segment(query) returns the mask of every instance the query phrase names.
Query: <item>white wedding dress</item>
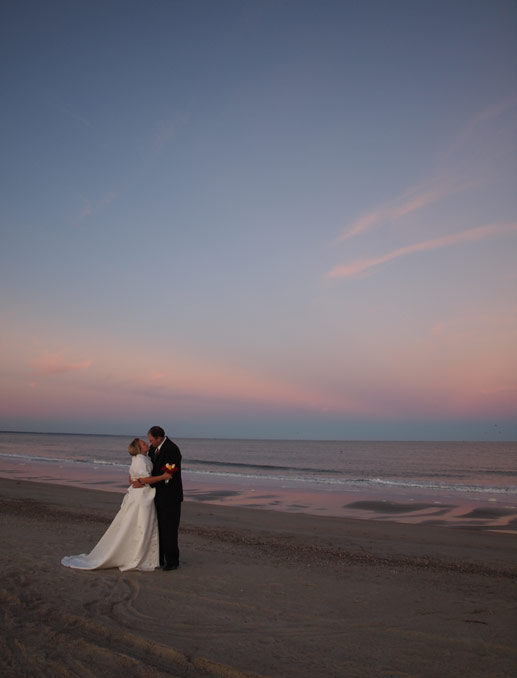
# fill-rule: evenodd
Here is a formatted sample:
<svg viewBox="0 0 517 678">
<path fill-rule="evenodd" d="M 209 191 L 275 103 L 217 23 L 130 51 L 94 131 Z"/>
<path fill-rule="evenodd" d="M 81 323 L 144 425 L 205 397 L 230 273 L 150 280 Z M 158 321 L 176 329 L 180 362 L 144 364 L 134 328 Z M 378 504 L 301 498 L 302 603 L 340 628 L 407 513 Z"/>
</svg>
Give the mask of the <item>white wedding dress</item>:
<svg viewBox="0 0 517 678">
<path fill-rule="evenodd" d="M 87 570 L 111 568 L 118 568 L 122 571 L 131 570 L 153 571 L 159 564 L 159 554 L 157 522 L 154 501 L 155 489 L 148 484 L 141 488 L 129 487 L 123 500 L 119 511 L 109 527 L 95 547 L 90 553 L 64 557 L 61 561 L 63 565 L 71 568 Z M 132 480 L 150 476 L 152 471 L 152 461 L 143 454 L 138 454 L 133 457 L 129 471 Z"/>
</svg>

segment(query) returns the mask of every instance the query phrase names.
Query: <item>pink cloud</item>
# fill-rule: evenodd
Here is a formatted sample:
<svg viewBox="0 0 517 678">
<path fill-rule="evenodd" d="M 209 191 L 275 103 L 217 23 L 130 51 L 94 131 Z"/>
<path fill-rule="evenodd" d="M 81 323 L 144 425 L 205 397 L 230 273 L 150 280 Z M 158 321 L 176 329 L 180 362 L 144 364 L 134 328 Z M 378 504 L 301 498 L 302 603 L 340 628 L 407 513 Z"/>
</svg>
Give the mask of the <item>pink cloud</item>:
<svg viewBox="0 0 517 678">
<path fill-rule="evenodd" d="M 437 176 L 409 190 L 400 197 L 365 213 L 353 222 L 340 237 L 341 241 L 386 223 L 393 223 L 405 216 L 443 199 L 448 196 L 482 184 L 484 180 L 471 178 L 474 166 L 478 175 L 480 170 L 478 160 L 474 164 L 464 157 L 465 150 L 475 151 L 476 159 L 479 155 L 479 137 L 483 123 L 499 118 L 517 105 L 517 95 L 513 94 L 502 101 L 479 112 L 461 129 L 453 143 L 442 150 L 441 166 L 445 169 Z M 500 120 L 497 125 L 500 134 L 502 122 Z M 514 131 L 513 123 L 509 123 L 513 126 L 509 130 L 513 135 Z M 495 141 L 490 135 L 493 146 Z"/>
<path fill-rule="evenodd" d="M 118 191 L 112 191 L 106 194 L 103 198 L 95 202 L 90 201 L 86 196 L 80 196 L 83 202 L 83 207 L 74 220 L 74 226 L 78 227 L 91 216 L 102 209 L 112 204 L 118 197 Z"/>
<path fill-rule="evenodd" d="M 479 134 L 479 127 L 484 123 L 500 117 L 505 113 L 517 105 L 517 95 L 511 94 L 503 100 L 491 106 L 484 109 L 475 115 L 465 126 L 458 135 L 454 143 L 447 149 L 446 154 L 450 156 L 468 143 L 471 138 Z"/>
<path fill-rule="evenodd" d="M 45 376 L 69 372 L 85 370 L 91 366 L 93 361 L 90 360 L 77 362 L 68 362 L 64 360 L 58 355 L 47 355 L 36 359 L 33 363 L 38 373 Z"/>
<path fill-rule="evenodd" d="M 83 206 L 76 218 L 75 217 L 74 224 L 76 226 L 78 226 L 93 213 L 94 207 L 89 199 L 83 196 L 80 196 L 83 202 Z"/>
<path fill-rule="evenodd" d="M 339 240 L 344 240 L 387 222 L 395 222 L 403 217 L 438 201 L 451 194 L 458 192 L 467 188 L 469 184 L 461 184 L 457 181 L 437 179 L 432 182 L 409 191 L 400 199 L 368 212 L 359 217 L 341 236 Z"/>
<path fill-rule="evenodd" d="M 152 141 L 152 152 L 154 156 L 160 155 L 175 139 L 179 130 L 189 122 L 187 116 L 178 116 L 171 120 L 161 120 L 156 126 Z"/>
<path fill-rule="evenodd" d="M 375 267 L 394 259 L 411 254 L 451 246 L 463 242 L 473 241 L 517 230 L 517 222 L 502 224 L 489 224 L 457 233 L 399 248 L 383 255 L 368 259 L 360 259 L 343 266 L 334 267 L 327 275 L 331 278 L 344 278 L 357 276 Z"/>
</svg>

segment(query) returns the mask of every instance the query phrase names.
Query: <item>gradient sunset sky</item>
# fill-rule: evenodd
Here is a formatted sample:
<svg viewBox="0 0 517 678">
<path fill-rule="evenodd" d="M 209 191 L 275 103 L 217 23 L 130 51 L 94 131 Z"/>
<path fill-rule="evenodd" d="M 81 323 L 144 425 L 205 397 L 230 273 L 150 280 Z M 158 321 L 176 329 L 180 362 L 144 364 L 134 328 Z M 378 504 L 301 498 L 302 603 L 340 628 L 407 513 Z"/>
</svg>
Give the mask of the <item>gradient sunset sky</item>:
<svg viewBox="0 0 517 678">
<path fill-rule="evenodd" d="M 517 440 L 517 133 L 517 3 L 513 0 L 139 0 L 6 0 L 1 10 L 2 95 L 0 421 L 1 430 L 134 434 L 160 423 L 174 437 Z"/>
</svg>

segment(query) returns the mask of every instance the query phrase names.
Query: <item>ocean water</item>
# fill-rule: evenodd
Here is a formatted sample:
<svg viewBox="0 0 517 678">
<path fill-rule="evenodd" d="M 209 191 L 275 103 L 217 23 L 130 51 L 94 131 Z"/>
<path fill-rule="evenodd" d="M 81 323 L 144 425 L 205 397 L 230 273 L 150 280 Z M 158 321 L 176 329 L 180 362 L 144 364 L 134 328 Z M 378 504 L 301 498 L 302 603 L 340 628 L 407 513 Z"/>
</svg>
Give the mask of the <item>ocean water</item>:
<svg viewBox="0 0 517 678">
<path fill-rule="evenodd" d="M 367 518 L 517 532 L 517 442 L 416 442 L 175 439 L 182 452 L 186 499 L 270 509 L 362 518 Z M 0 476 L 74 485 L 121 492 L 126 489 L 129 458 L 126 448 L 134 436 L 119 436 L 0 432 Z"/>
</svg>

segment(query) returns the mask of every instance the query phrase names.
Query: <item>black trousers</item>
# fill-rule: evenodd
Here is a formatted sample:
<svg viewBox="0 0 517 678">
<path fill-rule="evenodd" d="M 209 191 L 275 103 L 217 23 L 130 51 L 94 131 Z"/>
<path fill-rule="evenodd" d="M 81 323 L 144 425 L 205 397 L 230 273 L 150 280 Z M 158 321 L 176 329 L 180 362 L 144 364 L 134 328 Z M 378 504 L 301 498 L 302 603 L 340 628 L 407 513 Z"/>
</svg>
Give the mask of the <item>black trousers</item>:
<svg viewBox="0 0 517 678">
<path fill-rule="evenodd" d="M 155 506 L 156 506 L 159 537 L 160 565 L 168 564 L 171 565 L 177 565 L 179 561 L 178 532 L 181 515 L 181 502 L 162 504 L 156 501 Z"/>
</svg>

